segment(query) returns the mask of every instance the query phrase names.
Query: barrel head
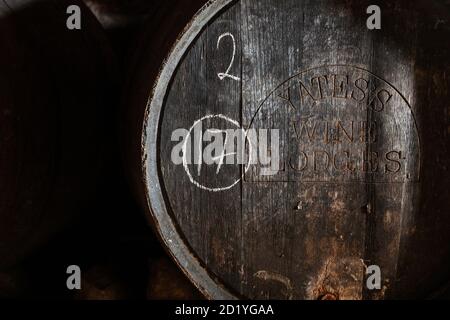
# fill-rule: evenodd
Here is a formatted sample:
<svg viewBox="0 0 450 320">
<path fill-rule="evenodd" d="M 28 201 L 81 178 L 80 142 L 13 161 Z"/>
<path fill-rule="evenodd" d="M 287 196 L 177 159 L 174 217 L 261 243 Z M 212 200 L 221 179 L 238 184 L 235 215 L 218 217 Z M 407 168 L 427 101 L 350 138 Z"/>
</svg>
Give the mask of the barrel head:
<svg viewBox="0 0 450 320">
<path fill-rule="evenodd" d="M 162 240 L 177 263 L 201 291 L 209 298 L 298 299 L 383 299 L 427 296 L 449 277 L 450 250 L 449 179 L 448 162 L 450 153 L 449 134 L 449 42 L 448 8 L 436 2 L 428 6 L 419 1 L 380 2 L 383 20 L 381 30 L 371 31 L 366 26 L 367 1 L 217 0 L 207 3 L 187 25 L 182 33 L 164 37 L 164 42 L 148 36 L 143 42 L 170 43 L 140 53 L 141 61 L 164 61 L 154 81 L 147 84 L 147 106 L 141 118 L 141 175 L 145 207 Z M 369 266 L 379 266 L 382 275 L 380 288 L 372 291 L 366 284 Z"/>
</svg>

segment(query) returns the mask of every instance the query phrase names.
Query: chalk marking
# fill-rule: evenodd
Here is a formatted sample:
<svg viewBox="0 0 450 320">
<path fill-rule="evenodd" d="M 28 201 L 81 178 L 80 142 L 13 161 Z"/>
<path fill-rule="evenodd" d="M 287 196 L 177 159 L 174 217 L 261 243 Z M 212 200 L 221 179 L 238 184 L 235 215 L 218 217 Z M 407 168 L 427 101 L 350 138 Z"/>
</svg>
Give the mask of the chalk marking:
<svg viewBox="0 0 450 320">
<path fill-rule="evenodd" d="M 222 119 L 231 123 L 237 127 L 241 129 L 241 125 L 236 121 L 222 114 L 215 115 L 208 115 L 194 122 L 192 126 L 189 130 L 183 145 L 182 151 L 183 153 L 183 166 L 185 171 L 188 176 L 189 180 L 196 186 L 201 189 L 212 192 L 219 192 L 228 190 L 232 188 L 238 184 L 242 179 L 249 169 L 252 162 L 252 149 L 251 140 L 250 142 L 247 135 L 247 131 L 244 131 L 246 140 L 248 140 L 249 144 L 249 159 L 244 171 L 241 177 L 232 184 L 226 187 L 216 188 L 210 188 L 202 185 L 194 179 L 190 172 L 188 165 L 187 154 L 187 143 L 190 139 L 192 132 L 197 125 L 205 120 L 217 118 Z M 223 157 L 221 163 L 223 166 Z M 224 157 L 228 155 L 226 155 L 220 155 Z"/>
<path fill-rule="evenodd" d="M 233 45 L 233 51 L 232 58 L 227 70 L 223 73 L 218 73 L 218 76 L 220 80 L 224 80 L 225 78 L 229 78 L 238 81 L 242 80 L 239 77 L 231 75 L 229 73 L 234 63 L 236 51 L 236 43 L 235 38 L 230 32 L 222 34 L 218 39 L 217 44 L 217 49 L 219 49 L 222 39 L 226 37 L 230 37 L 232 39 Z"/>
</svg>

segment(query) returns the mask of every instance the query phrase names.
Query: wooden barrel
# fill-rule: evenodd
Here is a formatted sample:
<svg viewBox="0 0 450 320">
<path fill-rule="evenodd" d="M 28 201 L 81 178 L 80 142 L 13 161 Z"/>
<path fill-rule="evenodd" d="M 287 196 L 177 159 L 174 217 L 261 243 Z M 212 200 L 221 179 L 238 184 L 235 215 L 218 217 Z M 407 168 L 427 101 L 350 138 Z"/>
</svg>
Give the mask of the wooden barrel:
<svg viewBox="0 0 450 320">
<path fill-rule="evenodd" d="M 112 90 L 112 56 L 100 25 L 81 1 L 32 0 L 14 1 L 0 1 L 0 71 L 0 268 L 11 266 L 47 240 L 75 217 L 90 211 L 90 201 L 97 195 L 101 173 L 107 166 L 106 158 L 109 143 L 114 137 L 111 120 L 113 105 L 109 103 Z M 81 9 L 81 30 L 70 30 L 66 27 L 67 9 L 71 5 L 78 5 Z"/>
<path fill-rule="evenodd" d="M 449 6 L 437 1 L 378 1 L 381 12 L 381 30 L 369 30 L 366 23 L 369 1 L 249 0 L 211 0 L 192 18 L 202 1 L 179 1 L 161 12 L 161 17 L 150 22 L 137 55 L 128 86 L 125 151 L 138 194 L 151 222 L 173 258 L 197 287 L 209 298 L 294 299 L 383 299 L 425 297 L 449 279 L 450 249 L 449 135 L 450 131 L 450 42 Z"/>
</svg>

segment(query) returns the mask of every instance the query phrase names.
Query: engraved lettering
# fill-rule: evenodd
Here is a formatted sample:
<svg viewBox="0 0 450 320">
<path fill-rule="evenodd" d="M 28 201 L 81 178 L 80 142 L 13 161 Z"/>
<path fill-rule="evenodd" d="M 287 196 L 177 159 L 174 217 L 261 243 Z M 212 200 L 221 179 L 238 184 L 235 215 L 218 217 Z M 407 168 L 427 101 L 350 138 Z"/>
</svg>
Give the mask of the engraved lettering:
<svg viewBox="0 0 450 320">
<path fill-rule="evenodd" d="M 385 172 L 388 173 L 397 173 L 401 170 L 402 166 L 400 161 L 402 157 L 401 152 L 395 151 L 391 151 L 386 154 L 386 159 L 388 162 L 385 166 Z"/>
<path fill-rule="evenodd" d="M 308 89 L 303 83 L 302 81 L 299 81 L 300 87 L 300 93 L 302 104 L 305 104 L 305 101 L 308 97 L 312 100 L 313 104 L 316 100 L 309 90 Z"/>
<path fill-rule="evenodd" d="M 347 75 L 333 75 L 334 77 L 333 98 L 338 98 L 347 99 L 348 93 L 349 76 Z"/>
<path fill-rule="evenodd" d="M 273 118 L 280 126 L 281 139 L 292 139 L 285 143 L 279 163 L 288 164 L 286 171 L 293 173 L 288 175 L 280 171 L 274 181 L 293 181 L 346 183 L 347 182 L 382 183 L 416 182 L 420 176 L 420 143 L 415 119 L 410 106 L 401 93 L 390 84 L 372 73 L 359 67 L 339 65 L 313 68 L 288 79 L 275 90 L 264 101 L 260 109 L 267 107 L 263 112 L 267 112 L 274 106 L 284 105 L 290 109 L 287 113 L 285 108 L 279 108 L 280 113 L 275 116 L 290 117 L 288 127 L 284 128 L 282 118 Z M 258 126 L 269 120 L 258 118 Z M 410 172 L 406 172 L 406 159 L 408 159 L 408 167 Z M 401 122 L 397 114 L 401 110 Z M 266 126 L 274 126 L 270 121 Z"/>
<path fill-rule="evenodd" d="M 314 151 L 313 153 L 314 171 L 326 171 L 329 169 L 330 163 L 330 155 L 327 151 L 321 150 L 319 151 Z"/>
<path fill-rule="evenodd" d="M 353 91 L 351 97 L 353 99 L 358 102 L 361 102 L 365 100 L 366 98 L 366 91 L 368 90 L 369 86 L 369 82 L 366 80 L 362 78 L 360 78 L 356 80 L 354 84 L 357 90 Z"/>
<path fill-rule="evenodd" d="M 380 153 L 376 152 L 371 151 L 373 152 L 363 152 L 362 161 L 362 171 L 365 172 L 377 172 L 378 170 L 378 160 L 379 154 Z"/>
<path fill-rule="evenodd" d="M 345 151 L 340 153 L 343 154 L 346 156 L 346 160 L 344 164 L 344 166 L 339 167 L 338 164 L 338 156 L 341 154 L 339 153 L 335 154 L 333 157 L 333 165 L 335 169 L 335 170 L 339 171 L 343 171 L 348 170 L 349 161 L 350 155 L 348 151 Z"/>
<path fill-rule="evenodd" d="M 340 142 L 341 131 L 350 143 L 353 143 L 354 139 L 353 140 L 354 134 L 354 121 L 351 121 L 349 122 L 350 126 L 351 127 L 346 129 L 344 125 L 343 126 L 342 121 L 337 121 L 337 133 L 338 141 Z"/>
<path fill-rule="evenodd" d="M 290 107 L 295 110 L 297 110 L 297 107 L 292 103 L 291 98 L 291 88 L 289 87 L 284 91 L 282 91 L 282 92 L 278 94 L 278 98 L 279 97 L 288 102 Z"/>
<path fill-rule="evenodd" d="M 298 152 L 300 153 L 298 157 L 298 166 L 294 166 L 292 163 L 292 159 L 290 159 L 289 164 L 290 162 L 290 167 L 294 170 L 299 171 L 303 171 L 307 168 L 308 164 L 308 157 L 306 153 L 302 151 Z"/>
</svg>

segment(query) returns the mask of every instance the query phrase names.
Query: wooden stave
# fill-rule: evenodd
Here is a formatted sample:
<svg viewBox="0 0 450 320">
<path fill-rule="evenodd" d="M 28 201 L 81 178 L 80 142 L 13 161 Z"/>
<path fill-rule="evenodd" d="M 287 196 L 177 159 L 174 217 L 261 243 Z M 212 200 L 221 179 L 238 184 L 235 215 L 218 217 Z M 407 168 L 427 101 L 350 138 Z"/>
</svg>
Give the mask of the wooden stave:
<svg viewBox="0 0 450 320">
<path fill-rule="evenodd" d="M 127 159 L 128 163 L 132 162 L 131 168 L 135 171 L 132 175 L 136 192 L 139 196 L 141 204 L 146 211 L 150 222 L 166 248 L 184 272 L 206 297 L 213 299 L 231 299 L 240 298 L 239 294 L 228 289 L 221 280 L 208 273 L 207 267 L 202 264 L 186 243 L 182 235 L 176 240 L 176 244 L 170 243 L 167 239 L 180 232 L 170 213 L 160 214 L 165 211 L 161 207 L 167 199 L 160 195 L 159 182 L 161 177 L 157 170 L 148 167 L 147 163 L 157 163 L 157 152 L 158 148 L 155 143 L 159 132 L 159 108 L 163 108 L 163 102 L 166 91 L 155 86 L 151 88 L 141 88 L 145 92 L 140 92 L 140 102 L 133 101 L 133 116 L 128 116 L 133 125 L 126 125 L 130 139 L 130 131 L 134 134 L 132 140 L 135 146 L 126 154 L 127 158 L 134 152 L 134 160 Z M 160 69 L 156 66 L 150 67 L 142 67 L 146 58 L 135 58 L 135 67 L 140 66 L 147 74 L 146 84 L 155 83 L 154 79 L 164 79 L 164 85 L 169 90 L 171 75 L 184 53 L 178 51 L 188 50 L 189 45 L 181 44 L 188 33 L 193 32 L 189 37 L 190 40 L 194 39 L 201 30 L 196 29 L 196 22 L 213 16 L 235 1 L 217 1 L 210 2 L 201 9 L 182 32 L 180 26 L 168 35 L 163 36 L 170 38 L 162 46 L 154 45 L 163 51 L 155 54 L 156 62 L 164 64 Z M 153 51 L 144 45 L 139 49 L 145 53 Z M 164 69 L 172 63 L 176 66 L 170 66 L 172 71 L 165 74 Z M 175 62 L 167 60 L 176 53 L 177 57 Z M 134 92 L 131 96 L 135 99 L 139 95 Z M 163 229 L 170 229 L 166 236 Z M 148 104 L 143 103 L 148 96 Z M 189 262 L 184 261 L 187 254 Z M 165 30 L 164 23 L 160 30 Z M 132 85 L 136 78 L 127 85 Z M 148 138 L 152 141 L 149 147 Z M 184 8 L 181 3 L 178 8 Z M 155 99 L 160 101 L 154 104 Z M 181 36 L 176 36 L 179 31 Z M 159 181 L 155 187 L 155 181 Z M 208 276 L 212 278 L 206 280 Z"/>
</svg>

